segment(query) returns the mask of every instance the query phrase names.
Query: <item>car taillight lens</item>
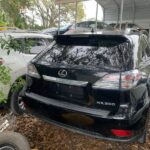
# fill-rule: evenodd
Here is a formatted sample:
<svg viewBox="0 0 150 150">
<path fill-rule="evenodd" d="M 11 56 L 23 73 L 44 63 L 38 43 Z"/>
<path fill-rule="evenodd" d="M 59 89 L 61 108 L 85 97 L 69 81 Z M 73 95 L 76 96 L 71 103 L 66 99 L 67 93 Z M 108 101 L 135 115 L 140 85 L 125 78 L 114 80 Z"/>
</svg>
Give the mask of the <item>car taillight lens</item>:
<svg viewBox="0 0 150 150">
<path fill-rule="evenodd" d="M 113 135 L 117 136 L 118 137 L 129 137 L 133 136 L 133 131 L 127 130 L 122 130 L 112 129 L 111 131 Z"/>
<path fill-rule="evenodd" d="M 4 64 L 4 62 L 3 58 L 0 58 L 0 65 Z"/>
<path fill-rule="evenodd" d="M 94 88 L 110 89 L 117 89 L 121 88 L 124 89 L 128 89 L 136 85 L 142 77 L 140 72 L 138 70 L 134 70 L 132 71 L 122 72 L 121 75 L 121 79 L 120 77 L 120 73 L 116 73 L 110 74 L 105 76 L 94 84 L 93 87 Z"/>
<path fill-rule="evenodd" d="M 28 64 L 28 67 L 27 74 L 32 77 L 36 78 L 40 78 L 40 76 L 35 66 L 33 65 L 35 64 L 30 64 L 32 63 Z"/>
</svg>

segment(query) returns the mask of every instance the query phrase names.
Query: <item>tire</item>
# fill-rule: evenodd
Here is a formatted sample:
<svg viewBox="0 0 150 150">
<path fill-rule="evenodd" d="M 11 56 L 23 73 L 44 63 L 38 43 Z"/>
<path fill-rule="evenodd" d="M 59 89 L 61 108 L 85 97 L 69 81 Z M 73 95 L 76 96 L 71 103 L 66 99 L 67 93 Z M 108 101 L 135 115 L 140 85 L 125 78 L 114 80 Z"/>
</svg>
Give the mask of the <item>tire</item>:
<svg viewBox="0 0 150 150">
<path fill-rule="evenodd" d="M 10 99 L 10 108 L 12 112 L 16 115 L 22 115 L 24 112 L 25 107 L 24 106 L 23 101 L 21 101 L 21 95 L 20 97 L 21 93 L 21 92 L 23 88 L 24 87 L 21 87 L 17 90 L 15 90 L 11 92 Z"/>
<path fill-rule="evenodd" d="M 15 132 L 2 132 L 4 133 L 0 133 L 0 150 L 30 150 L 30 147 L 28 142 L 26 138 L 20 134 Z"/>
</svg>

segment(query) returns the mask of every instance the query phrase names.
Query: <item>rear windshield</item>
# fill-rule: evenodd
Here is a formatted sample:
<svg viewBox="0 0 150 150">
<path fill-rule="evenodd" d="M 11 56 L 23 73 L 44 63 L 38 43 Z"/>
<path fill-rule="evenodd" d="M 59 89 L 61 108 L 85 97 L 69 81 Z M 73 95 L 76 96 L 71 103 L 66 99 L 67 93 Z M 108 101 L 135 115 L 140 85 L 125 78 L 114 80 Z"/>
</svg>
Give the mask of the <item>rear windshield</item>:
<svg viewBox="0 0 150 150">
<path fill-rule="evenodd" d="M 132 58 L 133 52 L 131 48 L 131 44 L 128 42 L 119 43 L 115 43 L 115 45 L 111 44 L 112 45 L 107 46 L 106 41 L 104 41 L 105 44 L 97 45 L 95 46 L 91 44 L 93 46 L 90 46 L 90 44 L 87 46 L 82 43 L 80 46 L 80 44 L 76 45 L 71 45 L 67 44 L 65 45 L 57 43 L 53 45 L 53 47 L 42 56 L 38 61 L 39 63 L 44 64 L 48 64 L 53 65 L 57 64 L 68 65 L 80 66 L 95 67 L 103 67 L 121 69 L 126 70 L 130 70 L 133 66 L 133 62 Z M 101 40 L 100 43 L 104 43 Z"/>
</svg>

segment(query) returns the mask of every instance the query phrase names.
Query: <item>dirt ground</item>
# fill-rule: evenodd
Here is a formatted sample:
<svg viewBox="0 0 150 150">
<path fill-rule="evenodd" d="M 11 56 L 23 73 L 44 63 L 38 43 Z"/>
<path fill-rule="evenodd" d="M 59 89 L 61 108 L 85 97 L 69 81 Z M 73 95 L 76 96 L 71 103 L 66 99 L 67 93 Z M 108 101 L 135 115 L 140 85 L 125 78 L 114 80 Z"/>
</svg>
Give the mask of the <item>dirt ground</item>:
<svg viewBox="0 0 150 150">
<path fill-rule="evenodd" d="M 21 133 L 27 137 L 30 143 L 32 149 L 37 150 L 150 150 L 150 128 L 148 131 L 147 141 L 146 144 L 140 144 L 136 143 L 128 144 L 118 143 L 100 140 L 99 140 L 89 137 L 71 132 L 67 130 L 46 123 L 33 117 L 25 116 L 24 117 L 20 116 L 22 117 L 17 117 L 15 127 L 15 131 L 16 131 Z"/>
<path fill-rule="evenodd" d="M 12 130 L 20 133 L 26 136 L 30 144 L 32 150 L 150 150 L 150 121 L 148 126 L 149 126 L 147 138 L 147 142 L 144 144 L 135 143 L 129 144 L 119 143 L 100 140 L 96 139 L 86 136 L 71 132 L 62 128 L 52 125 L 46 123 L 36 118 L 30 116 L 24 115 L 25 116 L 16 117 L 12 115 L 9 115 L 8 119 L 11 124 L 9 128 L 6 130 Z M 4 112 L 0 110 L 0 118 L 2 118 L 2 116 L 8 116 L 6 115 L 10 113 Z"/>
</svg>

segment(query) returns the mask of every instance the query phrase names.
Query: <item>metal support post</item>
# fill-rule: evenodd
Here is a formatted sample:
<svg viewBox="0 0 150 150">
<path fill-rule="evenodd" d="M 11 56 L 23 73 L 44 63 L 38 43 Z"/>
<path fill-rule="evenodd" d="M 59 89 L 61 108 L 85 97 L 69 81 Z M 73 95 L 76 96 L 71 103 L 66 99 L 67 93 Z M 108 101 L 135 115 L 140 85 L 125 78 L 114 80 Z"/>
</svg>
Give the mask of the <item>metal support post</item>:
<svg viewBox="0 0 150 150">
<path fill-rule="evenodd" d="M 60 33 L 60 21 L 61 23 L 60 14 L 60 2 L 59 5 L 59 19 L 58 32 L 58 36 Z"/>
<path fill-rule="evenodd" d="M 122 24 L 123 14 L 124 4 L 124 0 L 121 0 L 121 4 L 120 15 L 120 29 L 121 31 Z"/>
<path fill-rule="evenodd" d="M 77 22 L 78 10 L 78 0 L 76 0 L 75 6 L 76 4 L 75 8 L 76 6 L 75 19 L 75 30 L 76 32 Z"/>
<path fill-rule="evenodd" d="M 98 1 L 97 3 L 96 6 L 97 4 L 96 9 L 96 20 L 95 25 L 95 29 L 97 32 L 97 27 L 98 15 Z"/>
</svg>

